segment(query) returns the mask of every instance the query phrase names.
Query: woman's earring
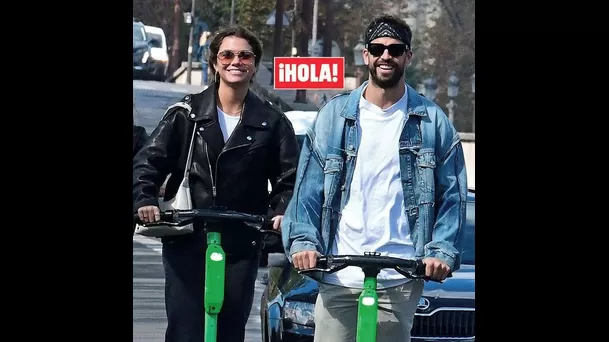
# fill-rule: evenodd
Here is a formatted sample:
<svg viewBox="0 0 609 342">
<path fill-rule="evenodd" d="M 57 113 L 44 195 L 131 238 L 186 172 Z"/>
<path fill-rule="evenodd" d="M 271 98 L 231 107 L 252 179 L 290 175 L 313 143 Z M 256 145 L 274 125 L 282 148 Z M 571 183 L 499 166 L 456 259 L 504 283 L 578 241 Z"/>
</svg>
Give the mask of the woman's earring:
<svg viewBox="0 0 609 342">
<path fill-rule="evenodd" d="M 219 73 L 217 70 L 214 76 L 214 82 L 217 83 L 219 82 Z"/>
</svg>

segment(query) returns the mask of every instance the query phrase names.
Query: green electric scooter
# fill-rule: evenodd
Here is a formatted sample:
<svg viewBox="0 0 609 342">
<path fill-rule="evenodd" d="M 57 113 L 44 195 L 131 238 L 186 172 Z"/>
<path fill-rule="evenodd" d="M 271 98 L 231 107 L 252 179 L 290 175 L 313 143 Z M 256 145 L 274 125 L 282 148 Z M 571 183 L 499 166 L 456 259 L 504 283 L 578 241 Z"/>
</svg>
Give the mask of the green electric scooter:
<svg viewBox="0 0 609 342">
<path fill-rule="evenodd" d="M 207 247 L 206 251 L 204 299 L 205 319 L 204 342 L 217 342 L 218 315 L 223 305 L 224 295 L 226 255 L 221 245 L 221 223 L 225 221 L 241 221 L 247 226 L 262 234 L 266 233 L 280 235 L 280 233 L 272 229 L 272 221 L 268 220 L 266 216 L 249 214 L 233 211 L 218 209 L 195 209 L 191 210 L 176 210 L 161 212 L 161 220 L 153 224 L 181 226 L 191 223 L 197 219 L 205 220 L 205 228 L 207 235 Z M 136 213 L 133 220 L 141 224 L 139 218 Z"/>
<path fill-rule="evenodd" d="M 392 257 L 382 256 L 378 253 L 372 252 L 368 252 L 363 255 L 328 255 L 319 257 L 315 268 L 298 271 L 302 274 L 305 274 L 318 281 L 320 280 L 319 273 L 316 276 L 316 272 L 333 273 L 343 269 L 349 266 L 356 266 L 361 268 L 365 276 L 364 281 L 363 290 L 359 297 L 358 304 L 358 312 L 356 336 L 356 342 L 376 342 L 377 336 L 378 301 L 377 286 L 377 277 L 381 269 L 389 268 L 394 269 L 399 273 L 410 279 L 422 279 L 426 281 L 436 281 L 425 276 L 425 264 L 420 260 L 401 259 Z"/>
</svg>

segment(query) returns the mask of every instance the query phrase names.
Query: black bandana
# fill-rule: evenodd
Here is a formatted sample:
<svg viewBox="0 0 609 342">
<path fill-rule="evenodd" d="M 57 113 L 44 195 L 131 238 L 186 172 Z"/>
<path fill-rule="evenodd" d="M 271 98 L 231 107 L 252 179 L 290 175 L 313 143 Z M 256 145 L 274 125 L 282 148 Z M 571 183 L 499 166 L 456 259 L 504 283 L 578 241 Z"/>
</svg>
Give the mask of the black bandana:
<svg viewBox="0 0 609 342">
<path fill-rule="evenodd" d="M 365 41 L 366 45 L 372 41 L 378 38 L 383 37 L 388 37 L 400 40 L 410 49 L 411 36 L 406 29 L 402 28 L 402 27 L 385 22 L 380 22 L 368 30 L 365 35 Z"/>
</svg>

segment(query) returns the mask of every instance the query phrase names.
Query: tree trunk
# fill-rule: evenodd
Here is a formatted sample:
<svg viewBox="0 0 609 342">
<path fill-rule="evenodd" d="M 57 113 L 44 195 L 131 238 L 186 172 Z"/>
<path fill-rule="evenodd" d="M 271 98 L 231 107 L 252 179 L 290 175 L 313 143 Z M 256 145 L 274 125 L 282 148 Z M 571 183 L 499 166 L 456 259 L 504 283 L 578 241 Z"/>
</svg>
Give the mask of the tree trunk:
<svg viewBox="0 0 609 342">
<path fill-rule="evenodd" d="M 298 56 L 303 57 L 308 57 L 308 47 L 309 35 L 311 31 L 312 22 L 313 2 L 312 0 L 300 0 L 298 8 L 298 20 L 299 22 L 297 36 Z M 300 103 L 307 103 L 306 90 L 297 90 L 296 93 L 295 102 Z"/>
<path fill-rule="evenodd" d="M 282 40 L 283 24 L 284 8 L 285 8 L 284 4 L 284 0 L 276 0 L 275 11 L 276 9 L 275 20 L 274 30 L 273 49 L 273 57 L 280 57 L 282 54 Z"/>
<path fill-rule="evenodd" d="M 171 52 L 171 60 L 170 64 L 169 73 L 171 74 L 179 68 L 180 64 L 180 29 L 182 25 L 183 16 L 180 3 L 180 0 L 174 0 L 173 40 Z"/>
<path fill-rule="evenodd" d="M 326 8 L 325 23 L 323 39 L 322 56 L 327 57 L 332 57 L 332 42 L 334 38 L 334 34 L 333 33 L 335 29 L 334 26 L 334 1 L 325 1 Z"/>
</svg>

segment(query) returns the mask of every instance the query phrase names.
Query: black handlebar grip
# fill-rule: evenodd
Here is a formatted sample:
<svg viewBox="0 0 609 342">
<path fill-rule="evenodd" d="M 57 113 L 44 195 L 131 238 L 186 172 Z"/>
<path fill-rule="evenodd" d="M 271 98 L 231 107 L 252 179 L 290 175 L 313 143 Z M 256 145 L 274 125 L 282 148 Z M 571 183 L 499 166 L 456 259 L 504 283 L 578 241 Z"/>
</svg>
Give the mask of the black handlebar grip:
<svg viewBox="0 0 609 342">
<path fill-rule="evenodd" d="M 273 224 L 274 222 L 270 219 L 265 219 L 262 226 L 262 230 L 273 230 Z"/>
<path fill-rule="evenodd" d="M 174 217 L 173 212 L 170 211 L 160 212 L 160 217 L 161 221 L 170 222 L 174 221 Z"/>
<path fill-rule="evenodd" d="M 423 261 L 419 259 L 420 260 L 416 260 L 416 264 L 414 272 L 415 275 L 420 276 L 424 276 L 426 271 L 426 266 L 423 262 Z"/>
<path fill-rule="evenodd" d="M 419 276 L 423 276 L 425 280 L 430 281 L 438 282 L 441 283 L 441 281 L 436 280 L 429 277 L 425 276 L 426 270 L 426 265 L 421 261 L 423 260 L 417 260 L 416 262 L 415 275 Z M 452 277 L 452 272 L 450 272 L 447 277 L 448 278 Z"/>
<path fill-rule="evenodd" d="M 169 211 L 165 211 L 167 212 L 161 212 L 160 215 L 160 221 L 168 222 L 172 222 L 174 220 L 173 216 L 173 212 Z M 133 219 L 134 223 L 139 224 L 143 224 L 139 217 L 139 214 L 135 213 L 134 215 L 133 213 Z"/>
</svg>

